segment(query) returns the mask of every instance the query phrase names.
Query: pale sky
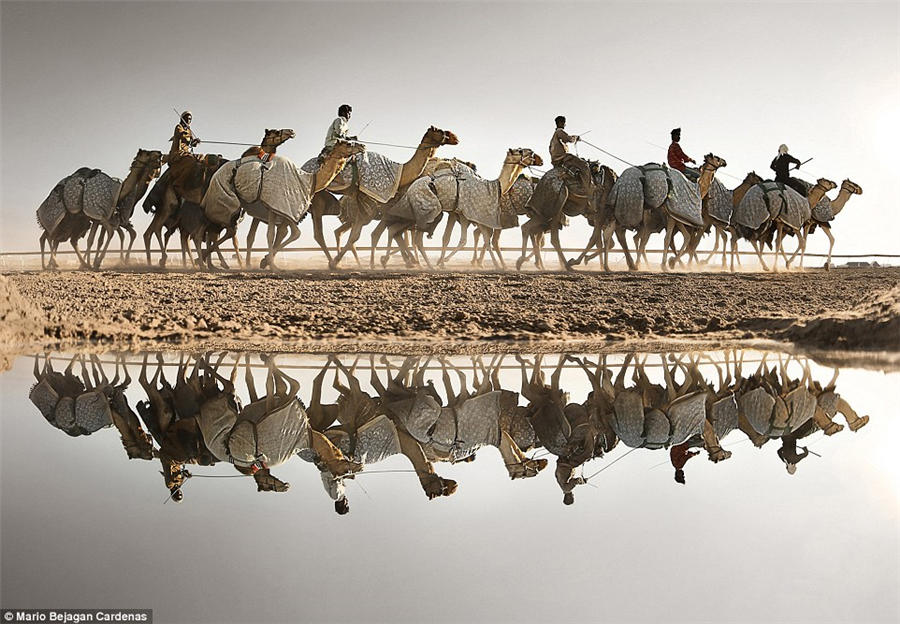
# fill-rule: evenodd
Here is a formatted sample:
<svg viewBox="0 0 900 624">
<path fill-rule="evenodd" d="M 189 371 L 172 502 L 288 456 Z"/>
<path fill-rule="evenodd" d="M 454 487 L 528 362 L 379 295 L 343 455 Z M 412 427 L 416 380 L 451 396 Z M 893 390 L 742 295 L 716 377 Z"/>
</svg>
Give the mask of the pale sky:
<svg viewBox="0 0 900 624">
<path fill-rule="evenodd" d="M 461 144 L 437 153 L 475 161 L 486 178 L 496 176 L 507 147 L 531 147 L 548 159 L 547 147 L 556 114 L 566 114 L 571 132 L 591 131 L 586 139 L 635 164 L 662 160 L 670 128 L 683 127 L 682 148 L 696 160 L 709 151 L 728 159 L 724 173 L 741 179 L 751 168 L 764 175 L 781 142 L 802 160 L 814 157 L 804 170 L 841 182 L 847 176 L 864 187 L 864 196 L 852 198 L 835 223 L 836 253 L 875 252 L 900 253 L 900 205 L 893 194 L 900 130 L 900 10 L 897 2 L 789 3 L 371 3 L 45 3 L 4 1 L 0 7 L 2 26 L 2 193 L 0 249 L 37 249 L 36 208 L 60 179 L 82 166 L 96 167 L 122 178 L 138 148 L 167 150 L 177 110 L 192 109 L 196 134 L 210 140 L 258 142 L 265 127 L 292 127 L 298 135 L 278 152 L 300 163 L 318 152 L 339 103 L 353 104 L 352 133 L 371 122 L 362 139 L 415 145 L 430 123 L 456 132 Z M 582 244 L 588 227 L 578 218 L 565 231 L 564 243 Z M 580 152 L 623 171 L 623 164 L 582 145 Z M 242 148 L 201 145 L 198 151 L 238 156 Z M 400 162 L 410 158 L 407 149 L 375 148 Z M 818 231 L 810 240 L 810 251 L 827 249 L 827 239 Z M 150 219 L 138 209 L 133 223 L 142 233 Z M 311 224 L 304 220 L 302 244 L 311 242 Z M 735 178 L 719 175 L 727 187 L 737 185 Z"/>
</svg>

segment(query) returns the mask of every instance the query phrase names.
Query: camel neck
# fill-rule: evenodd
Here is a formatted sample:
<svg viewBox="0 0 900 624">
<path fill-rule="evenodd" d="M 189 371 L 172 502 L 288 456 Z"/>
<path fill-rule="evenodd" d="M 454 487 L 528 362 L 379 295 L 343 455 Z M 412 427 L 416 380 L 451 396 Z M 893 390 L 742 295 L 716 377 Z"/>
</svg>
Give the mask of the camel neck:
<svg viewBox="0 0 900 624">
<path fill-rule="evenodd" d="M 411 159 L 402 165 L 399 185 L 402 187 L 411 183 L 422 174 L 429 159 L 433 157 L 436 152 L 438 146 L 428 146 L 423 143 L 421 143 L 416 150 Z"/>
<path fill-rule="evenodd" d="M 701 200 L 704 199 L 707 195 L 713 179 L 716 169 L 710 166 L 704 166 L 701 170 L 700 176 L 698 180 L 698 186 Z"/>
<path fill-rule="evenodd" d="M 501 196 L 507 194 L 524 167 L 518 163 L 512 163 L 504 162 L 498 177 L 500 188 L 500 192 Z"/>
<path fill-rule="evenodd" d="M 733 206 L 737 207 L 745 195 L 756 183 L 748 181 L 743 181 L 738 187 L 734 189 L 733 194 Z"/>
<path fill-rule="evenodd" d="M 808 201 L 811 208 L 814 208 L 821 199 L 825 194 L 825 189 L 821 185 L 817 184 L 813 187 L 812 187 L 808 194 Z"/>
<path fill-rule="evenodd" d="M 314 177 L 314 183 L 313 194 L 325 189 L 330 184 L 345 165 L 348 159 L 331 156 L 327 156 Z"/>
<path fill-rule="evenodd" d="M 842 210 L 852 194 L 852 193 L 844 188 L 841 188 L 838 195 L 836 199 L 831 202 L 832 212 L 835 215 L 839 213 Z"/>
</svg>

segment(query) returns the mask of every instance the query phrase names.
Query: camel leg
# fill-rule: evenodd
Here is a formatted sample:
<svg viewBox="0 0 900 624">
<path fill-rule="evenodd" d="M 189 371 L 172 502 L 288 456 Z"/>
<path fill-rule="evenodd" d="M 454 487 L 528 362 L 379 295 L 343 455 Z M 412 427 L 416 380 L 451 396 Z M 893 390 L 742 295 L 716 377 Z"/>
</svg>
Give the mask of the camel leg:
<svg viewBox="0 0 900 624">
<path fill-rule="evenodd" d="M 772 269 L 774 273 L 778 273 L 778 258 L 779 254 L 783 254 L 783 238 L 784 234 L 782 225 L 779 223 L 776 227 L 776 231 L 775 248 L 773 256 L 773 262 Z"/>
<path fill-rule="evenodd" d="M 372 232 L 371 237 L 370 262 L 370 268 L 375 269 L 375 254 L 378 243 L 382 235 L 387 228 L 386 222 L 382 220 L 375 227 Z M 390 248 L 390 237 L 388 240 L 388 248 Z"/>
<path fill-rule="evenodd" d="M 246 251 L 245 249 L 246 257 L 246 266 L 248 267 L 252 266 L 251 261 L 252 248 L 258 227 L 261 222 L 258 218 L 254 217 L 251 222 L 247 236 Z"/>
<path fill-rule="evenodd" d="M 135 242 L 137 237 L 137 233 L 135 229 L 130 222 L 125 228 L 129 235 L 129 243 L 127 249 L 125 253 L 124 262 L 126 265 L 130 263 L 130 256 L 132 252 L 133 246 Z"/>
<path fill-rule="evenodd" d="M 622 247 L 626 260 L 629 271 L 637 271 L 637 265 L 631 256 L 628 246 L 625 228 L 616 228 L 615 233 L 616 237 Z"/>
<path fill-rule="evenodd" d="M 569 266 L 572 267 L 586 261 L 589 252 L 596 246 L 597 246 L 602 237 L 602 229 L 599 223 L 594 223 L 593 231 L 585 248 L 577 258 L 571 259 L 568 262 Z"/>
<path fill-rule="evenodd" d="M 434 269 L 433 265 L 432 265 L 425 249 L 424 236 L 424 232 L 418 231 L 413 232 L 413 242 L 416 248 L 424 260 L 428 269 Z"/>
<path fill-rule="evenodd" d="M 669 217 L 665 231 L 665 237 L 663 246 L 661 267 L 663 271 L 668 271 L 669 268 L 667 264 L 667 256 L 669 251 L 669 247 L 672 243 L 672 240 L 674 236 L 674 221 Z"/>
<path fill-rule="evenodd" d="M 561 227 L 553 227 L 550 232 L 551 240 L 551 244 L 556 251 L 561 267 L 568 272 L 573 271 L 572 267 L 569 265 L 561 248 L 559 237 Z"/>
<path fill-rule="evenodd" d="M 274 270 L 276 267 L 274 261 L 276 234 L 278 227 L 275 222 L 274 215 L 270 214 L 267 231 L 267 249 L 268 247 L 267 255 L 265 259 L 267 268 Z"/>
<path fill-rule="evenodd" d="M 278 249 L 281 250 L 286 248 L 300 237 L 301 233 L 300 229 L 297 224 L 288 221 L 287 225 L 288 231 L 288 235 L 285 241 L 280 243 Z"/>
<path fill-rule="evenodd" d="M 457 213 L 449 213 L 442 238 L 441 253 L 437 262 L 438 267 L 442 269 L 447 259 L 446 256 L 452 234 L 453 227 L 458 221 Z"/>
<path fill-rule="evenodd" d="M 701 261 L 701 264 L 709 264 L 712 258 L 716 256 L 719 248 L 719 235 L 720 231 L 719 228 L 714 226 L 714 247 L 706 258 L 705 260 Z"/>
<path fill-rule="evenodd" d="M 758 240 L 751 240 L 751 243 L 754 249 L 758 256 L 761 265 L 764 271 L 769 271 L 769 267 L 765 263 L 761 245 Z"/>
<path fill-rule="evenodd" d="M 45 231 L 43 231 L 39 239 L 40 248 L 41 252 L 41 260 L 42 270 L 46 270 L 45 257 L 45 246 L 47 239 L 47 235 Z"/>
<path fill-rule="evenodd" d="M 90 268 L 90 263 L 91 249 L 93 248 L 95 236 L 98 236 L 98 232 L 101 224 L 97 221 L 92 221 L 88 235 L 84 254 L 86 265 L 79 268 Z M 98 248 L 102 243 L 102 239 L 98 237 L 97 244 Z"/>
<path fill-rule="evenodd" d="M 823 230 L 829 240 L 829 247 L 828 256 L 825 265 L 826 269 L 831 269 L 831 261 L 833 248 L 835 240 L 830 230 L 830 227 L 822 227 Z M 802 257 L 801 259 L 801 266 L 802 264 Z"/>
<path fill-rule="evenodd" d="M 330 268 L 336 268 L 343 256 L 354 246 L 361 234 L 364 224 L 359 221 L 354 221 L 351 226 L 350 233 L 347 242 L 338 252 L 330 264 Z"/>
<path fill-rule="evenodd" d="M 320 247 L 325 255 L 330 266 L 331 260 L 331 254 L 327 246 L 324 235 L 323 222 L 323 215 L 317 211 L 312 214 L 313 232 L 313 238 Z"/>
<path fill-rule="evenodd" d="M 100 269 L 102 262 L 113 239 L 115 228 L 110 224 L 104 222 L 102 231 L 105 236 L 105 242 L 103 245 L 102 250 L 100 250 L 100 240 L 98 240 L 98 246 L 93 265 L 95 269 Z"/>
<path fill-rule="evenodd" d="M 500 238 L 503 231 L 498 229 L 493 232 L 491 236 L 491 245 L 496 255 L 497 260 L 499 261 L 499 265 L 502 270 L 506 270 L 506 266 L 502 254 L 500 247 Z"/>
<path fill-rule="evenodd" d="M 160 244 L 162 247 L 162 239 L 161 235 L 162 221 L 159 213 L 155 213 L 151 223 L 145 231 L 143 235 L 147 264 L 150 267 L 152 263 L 151 254 L 151 243 L 155 233 L 157 236 Z"/>
<path fill-rule="evenodd" d="M 192 269 L 197 267 L 196 266 L 190 247 L 191 233 L 182 229 L 179 233 L 181 247 L 182 265 L 186 267 L 189 260 Z M 198 251 L 198 257 L 202 264 L 203 258 L 199 254 L 199 248 Z"/>
</svg>

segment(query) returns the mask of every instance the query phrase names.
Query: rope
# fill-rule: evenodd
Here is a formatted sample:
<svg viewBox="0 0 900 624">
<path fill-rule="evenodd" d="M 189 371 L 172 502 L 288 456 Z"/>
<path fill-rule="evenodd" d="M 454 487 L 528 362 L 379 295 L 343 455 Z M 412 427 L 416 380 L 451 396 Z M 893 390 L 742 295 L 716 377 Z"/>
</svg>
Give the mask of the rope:
<svg viewBox="0 0 900 624">
<path fill-rule="evenodd" d="M 587 482 L 622 459 L 626 457 L 639 447 L 632 448 L 626 453 L 602 468 L 584 480 Z"/>
<path fill-rule="evenodd" d="M 400 148 L 409 149 L 416 151 L 423 149 L 430 149 L 435 146 L 420 146 L 416 147 L 412 146 L 397 144 L 385 143 L 366 140 L 367 141 L 359 140 L 359 143 Z"/>
<path fill-rule="evenodd" d="M 201 140 L 200 143 L 205 143 L 226 145 L 243 146 L 255 146 L 260 144 L 258 143 L 245 143 L 233 142 L 219 141 Z"/>
<path fill-rule="evenodd" d="M 581 141 L 588 145 L 609 156 L 632 167 L 636 166 L 635 165 L 597 146 L 587 141 L 582 139 Z"/>
</svg>

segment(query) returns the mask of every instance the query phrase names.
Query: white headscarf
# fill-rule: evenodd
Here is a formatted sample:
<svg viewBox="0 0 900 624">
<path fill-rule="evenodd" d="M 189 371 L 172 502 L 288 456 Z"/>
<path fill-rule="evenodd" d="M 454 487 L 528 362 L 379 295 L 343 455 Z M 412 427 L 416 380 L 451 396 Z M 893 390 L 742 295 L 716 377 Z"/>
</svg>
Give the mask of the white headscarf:
<svg viewBox="0 0 900 624">
<path fill-rule="evenodd" d="M 783 155 L 788 153 L 788 146 L 785 144 L 781 144 L 778 150 L 779 155 Z"/>
</svg>

